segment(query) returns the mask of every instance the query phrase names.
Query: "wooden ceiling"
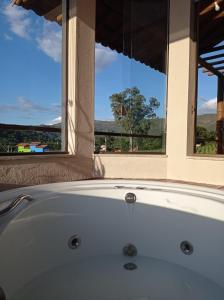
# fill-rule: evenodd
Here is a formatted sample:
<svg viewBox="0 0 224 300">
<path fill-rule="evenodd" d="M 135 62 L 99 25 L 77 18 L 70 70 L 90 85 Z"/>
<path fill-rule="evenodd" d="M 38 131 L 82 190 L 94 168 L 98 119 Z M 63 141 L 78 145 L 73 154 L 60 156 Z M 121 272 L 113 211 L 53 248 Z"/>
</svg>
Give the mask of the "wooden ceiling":
<svg viewBox="0 0 224 300">
<path fill-rule="evenodd" d="M 126 0 L 96 0 L 97 4 L 96 31 L 96 42 L 101 44 L 143 63 L 161 72 L 166 73 L 167 32 L 168 26 L 167 16 L 168 8 L 167 0 L 140 0 L 132 1 L 132 7 L 129 6 L 130 1 Z M 220 6 L 220 11 L 215 11 L 214 0 L 196 0 L 196 10 L 198 15 L 199 43 L 199 57 L 211 65 L 211 61 L 205 57 L 213 55 L 217 50 L 216 46 L 220 44 L 224 39 L 224 0 L 217 0 Z M 14 0 L 14 3 L 27 9 L 31 9 L 40 16 L 44 16 L 46 19 L 60 23 L 61 21 L 61 0 Z M 214 59 L 214 63 L 224 59 L 224 55 Z M 217 63 L 212 65 L 214 70 L 221 67 Z M 130 12 L 134 17 L 130 22 Z M 138 6 L 135 9 L 136 2 Z M 224 73 L 224 63 L 223 65 L 223 71 Z M 222 71 L 219 68 L 218 72 Z"/>
<path fill-rule="evenodd" d="M 166 63 L 168 22 L 167 9 L 168 4 L 167 0 L 139 1 L 113 0 L 97 0 L 96 35 L 96 42 L 99 43 L 127 56 L 141 62 L 150 67 L 165 73 L 166 71 Z M 132 19 L 130 19 L 130 15 L 132 15 Z"/>
</svg>

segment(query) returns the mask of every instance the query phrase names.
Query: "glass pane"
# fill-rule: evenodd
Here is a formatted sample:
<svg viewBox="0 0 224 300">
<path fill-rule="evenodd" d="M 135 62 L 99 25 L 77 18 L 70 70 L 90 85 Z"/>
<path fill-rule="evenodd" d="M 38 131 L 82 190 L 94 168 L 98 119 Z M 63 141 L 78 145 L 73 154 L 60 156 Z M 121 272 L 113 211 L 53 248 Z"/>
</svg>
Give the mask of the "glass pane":
<svg viewBox="0 0 224 300">
<path fill-rule="evenodd" d="M 168 1 L 164 0 L 156 1 L 148 1 L 126 0 L 121 1 L 103 0 L 97 0 L 96 13 L 96 41 L 95 54 L 96 58 L 95 77 L 95 151 L 99 153 L 110 152 L 142 152 L 165 153 L 166 115 L 166 84 L 167 80 L 166 67 L 168 33 Z"/>
<path fill-rule="evenodd" d="M 6 0 L 0 4 L 1 8 L 0 21 L 0 37 L 1 41 L 0 54 L 0 71 L 1 75 L 0 88 L 0 152 L 27 153 L 36 152 L 57 151 L 61 151 L 61 135 L 60 131 L 61 123 L 61 78 L 62 18 L 62 1 L 58 1 L 56 5 L 54 0 L 49 6 L 38 6 L 38 1 L 15 2 L 22 5 L 12 5 L 12 1 Z"/>
<path fill-rule="evenodd" d="M 195 144 L 195 153 L 202 155 L 207 155 L 224 154 L 224 34 L 223 19 L 224 3 L 218 0 L 217 4 L 206 1 L 201 1 L 196 4 L 196 17 L 198 49 L 198 80 L 196 105 L 197 109 L 196 113 Z"/>
</svg>

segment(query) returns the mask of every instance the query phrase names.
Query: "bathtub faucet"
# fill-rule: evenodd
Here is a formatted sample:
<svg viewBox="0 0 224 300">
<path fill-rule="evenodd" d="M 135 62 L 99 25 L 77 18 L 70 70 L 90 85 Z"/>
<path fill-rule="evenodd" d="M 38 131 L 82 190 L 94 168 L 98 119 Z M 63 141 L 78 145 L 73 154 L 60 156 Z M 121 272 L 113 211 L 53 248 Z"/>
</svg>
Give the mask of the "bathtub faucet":
<svg viewBox="0 0 224 300">
<path fill-rule="evenodd" d="M 29 195 L 27 194 L 22 194 L 20 195 L 7 206 L 5 207 L 6 208 L 0 209 L 0 216 L 6 215 L 6 214 L 11 212 L 21 203 L 25 200 L 30 202 L 31 201 L 34 199 Z"/>
</svg>

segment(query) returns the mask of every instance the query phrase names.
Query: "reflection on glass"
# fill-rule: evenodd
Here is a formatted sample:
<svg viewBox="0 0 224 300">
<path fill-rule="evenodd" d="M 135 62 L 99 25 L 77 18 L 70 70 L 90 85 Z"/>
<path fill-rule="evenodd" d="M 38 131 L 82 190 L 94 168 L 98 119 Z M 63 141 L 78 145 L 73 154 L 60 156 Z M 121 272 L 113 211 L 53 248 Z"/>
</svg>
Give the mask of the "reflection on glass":
<svg viewBox="0 0 224 300">
<path fill-rule="evenodd" d="M 220 11 L 215 10 L 215 7 L 206 1 L 198 1 L 196 4 L 196 14 L 198 54 L 198 68 L 197 89 L 195 131 L 195 153 L 202 155 L 224 154 L 224 38 L 223 17 L 224 3 L 220 3 Z M 215 31 L 215 35 L 210 33 Z"/>
<path fill-rule="evenodd" d="M 166 70 L 168 19 L 167 0 L 153 1 L 126 0 L 122 1 L 102 0 L 97 0 L 96 19 L 96 39 L 95 56 L 96 60 L 95 77 L 95 151 L 100 153 L 109 152 L 151 152 L 158 153 L 165 152 L 166 103 L 166 83 L 167 79 Z"/>
<path fill-rule="evenodd" d="M 195 149 L 196 153 L 201 154 L 214 154 L 217 152 L 216 133 L 216 118 L 215 114 L 217 110 L 217 78 L 209 76 L 200 68 L 198 71 L 198 88 L 197 105 L 196 124 L 195 145 Z"/>
<path fill-rule="evenodd" d="M 0 52 L 1 58 L 0 105 L 0 152 L 26 153 L 52 151 L 61 151 L 61 136 L 60 132 L 61 118 L 61 70 L 62 22 L 62 6 L 60 0 L 55 7 L 54 0 L 47 8 L 44 3 L 38 6 L 38 1 L 33 1 L 27 4 L 24 2 L 16 2 L 22 6 L 12 4 L 12 1 L 5 0 L 0 3 L 1 10 L 0 21 L 0 35 L 1 43 Z"/>
</svg>

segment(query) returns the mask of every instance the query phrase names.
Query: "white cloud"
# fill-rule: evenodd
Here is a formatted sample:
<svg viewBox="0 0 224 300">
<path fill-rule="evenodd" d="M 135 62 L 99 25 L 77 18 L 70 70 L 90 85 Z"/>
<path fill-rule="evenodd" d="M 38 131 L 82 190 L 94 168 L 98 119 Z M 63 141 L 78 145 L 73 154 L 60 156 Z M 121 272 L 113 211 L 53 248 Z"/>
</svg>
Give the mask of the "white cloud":
<svg viewBox="0 0 224 300">
<path fill-rule="evenodd" d="M 0 104 L 0 111 L 3 112 L 19 111 L 20 112 L 48 112 L 50 108 L 42 106 L 30 100 L 23 97 L 18 97 L 17 102 L 14 104 Z"/>
<path fill-rule="evenodd" d="M 24 97 L 18 97 L 16 101 L 16 103 L 10 104 L 0 104 L 0 113 L 5 113 L 14 111 L 28 114 L 37 113 L 51 113 L 58 114 L 61 108 L 61 105 L 54 103 L 52 103 L 46 106 L 41 105 L 36 102 L 35 102 Z"/>
<path fill-rule="evenodd" d="M 46 22 L 43 26 L 43 30 L 40 36 L 36 38 L 37 44 L 38 44 L 38 48 L 43 51 L 46 55 L 50 57 L 56 62 L 60 62 L 61 60 L 61 50 L 62 46 L 61 45 L 62 41 L 62 37 L 61 28 L 57 29 L 58 25 L 50 22 Z"/>
<path fill-rule="evenodd" d="M 3 13 L 6 17 L 10 27 L 10 30 L 15 34 L 22 38 L 29 38 L 29 32 L 31 20 L 27 17 L 28 13 L 27 11 L 22 8 L 15 5 L 13 7 L 10 3 L 3 8 Z"/>
<path fill-rule="evenodd" d="M 29 12 L 22 8 L 18 6 L 9 4 L 3 7 L 3 13 L 8 21 L 10 30 L 19 37 L 28 39 L 29 38 L 35 40 L 36 46 L 48 56 L 53 59 L 57 63 L 61 61 L 61 52 L 62 34 L 61 29 L 57 24 L 53 22 L 49 22 L 45 21 L 40 23 L 40 19 L 33 21 L 29 17 Z M 5 40 L 11 40 L 12 38 L 9 34 L 4 34 Z M 31 27 L 31 20 L 33 25 Z M 32 30 L 32 35 L 30 34 Z"/>
<path fill-rule="evenodd" d="M 5 40 L 11 41 L 12 40 L 13 40 L 12 36 L 9 35 L 5 33 L 4 36 Z"/>
<path fill-rule="evenodd" d="M 217 109 L 217 98 L 213 98 L 213 99 L 208 100 L 202 103 L 202 105 L 200 105 L 198 109 L 198 112 L 201 116 L 201 114 L 208 114 L 215 113 Z"/>
<path fill-rule="evenodd" d="M 48 125 L 54 125 L 62 122 L 62 120 L 61 116 L 58 117 L 50 121 Z"/>
<path fill-rule="evenodd" d="M 23 97 L 19 97 L 18 100 L 18 106 L 21 111 L 32 112 L 32 111 L 35 112 L 41 112 L 48 111 L 48 108 L 40 105 L 30 100 Z"/>
<path fill-rule="evenodd" d="M 102 46 L 103 45 L 97 44 L 96 43 L 95 56 L 95 65 L 96 71 L 99 71 L 105 68 L 112 63 L 117 59 L 117 54 L 116 52 L 111 50 L 110 48 Z"/>
</svg>

